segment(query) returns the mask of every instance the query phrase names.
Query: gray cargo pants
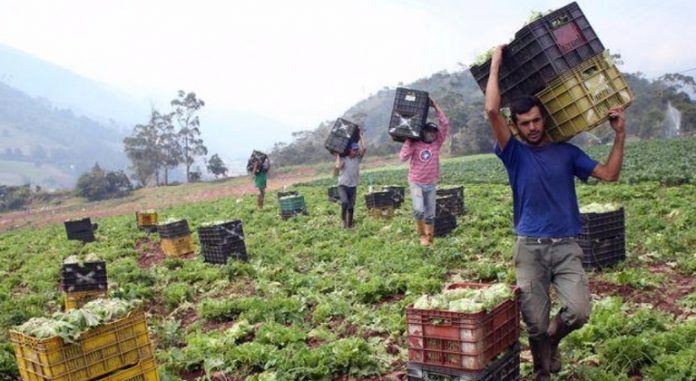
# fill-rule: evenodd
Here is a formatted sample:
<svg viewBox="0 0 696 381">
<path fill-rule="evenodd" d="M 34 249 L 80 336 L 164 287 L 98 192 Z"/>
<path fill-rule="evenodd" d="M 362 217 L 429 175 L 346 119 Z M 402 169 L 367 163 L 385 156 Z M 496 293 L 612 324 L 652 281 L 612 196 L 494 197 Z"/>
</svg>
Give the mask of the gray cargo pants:
<svg viewBox="0 0 696 381">
<path fill-rule="evenodd" d="M 567 326 L 576 329 L 586 323 L 589 318 L 591 310 L 591 297 L 587 278 L 582 265 L 582 250 L 573 238 L 536 238 L 519 236 L 516 241 L 513 254 L 517 279 L 517 284 L 521 290 L 521 307 L 523 319 L 527 327 L 529 337 L 534 338 L 542 336 L 546 333 L 549 323 L 549 318 L 551 303 L 549 295 L 549 289 L 552 284 L 561 304 L 560 318 Z"/>
</svg>

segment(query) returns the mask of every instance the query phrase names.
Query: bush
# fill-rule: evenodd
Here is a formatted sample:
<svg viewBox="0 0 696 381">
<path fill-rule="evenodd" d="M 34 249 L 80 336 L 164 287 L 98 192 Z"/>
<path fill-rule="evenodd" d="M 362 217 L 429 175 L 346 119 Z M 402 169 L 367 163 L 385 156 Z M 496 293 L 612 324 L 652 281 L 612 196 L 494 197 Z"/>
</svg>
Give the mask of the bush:
<svg viewBox="0 0 696 381">
<path fill-rule="evenodd" d="M 19 209 L 29 204 L 32 198 L 32 192 L 29 185 L 19 186 L 8 186 L 0 185 L 0 212 L 5 211 Z"/>
<path fill-rule="evenodd" d="M 79 196 L 84 197 L 91 201 L 101 200 L 109 198 L 122 197 L 128 195 L 132 190 L 132 186 L 128 178 L 123 171 L 118 171 L 112 172 L 103 170 L 96 164 L 89 172 L 82 174 L 78 180 L 76 187 L 76 192 Z"/>
</svg>

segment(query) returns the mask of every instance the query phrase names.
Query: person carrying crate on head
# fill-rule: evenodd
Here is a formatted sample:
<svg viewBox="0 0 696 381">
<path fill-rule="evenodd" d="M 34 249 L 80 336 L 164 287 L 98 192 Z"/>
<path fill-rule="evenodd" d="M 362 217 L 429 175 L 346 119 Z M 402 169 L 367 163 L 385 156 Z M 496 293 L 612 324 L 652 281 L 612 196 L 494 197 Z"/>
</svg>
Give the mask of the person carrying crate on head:
<svg viewBox="0 0 696 381">
<path fill-rule="evenodd" d="M 485 110 L 495 138 L 495 152 L 506 168 L 513 195 L 514 226 L 517 237 L 513 252 L 517 283 L 521 290 L 521 307 L 523 319 L 527 327 L 536 380 L 550 380 L 550 374 L 561 370 L 561 359 L 558 347 L 560 340 L 572 331 L 579 328 L 588 321 L 591 309 L 588 281 L 582 265 L 582 250 L 574 239 L 581 231 L 581 223 L 574 182 L 576 176 L 584 182 L 591 176 L 604 181 L 617 181 L 622 167 L 625 136 L 625 119 L 623 109 L 619 107 L 608 110 L 610 123 L 615 132 L 615 140 L 607 161 L 603 164 L 598 163 L 577 147 L 568 143 L 552 143 L 545 133 L 546 116 L 544 107 L 536 97 L 528 96 L 511 100 L 510 111 L 513 127 L 517 129 L 521 142 L 512 137 L 506 118 L 501 113 L 501 102 L 499 76 L 504 46 L 498 46 L 493 53 L 485 97 Z M 549 289 L 552 284 L 561 304 L 560 312 L 550 321 L 550 306 Z"/>
<path fill-rule="evenodd" d="M 400 161 L 409 160 L 409 167 L 408 180 L 411 193 L 413 213 L 416 221 L 417 231 L 420 237 L 420 244 L 428 247 L 432 245 L 434 233 L 434 221 L 436 194 L 436 184 L 439 179 L 440 169 L 439 157 L 441 148 L 448 134 L 449 122 L 444 113 L 431 97 L 430 105 L 436 109 L 439 125 L 427 122 L 422 131 L 422 140 L 416 141 L 408 138 L 404 143 L 400 152 Z"/>
<path fill-rule="evenodd" d="M 349 150 L 347 155 L 343 157 L 336 153 L 335 171 L 338 176 L 338 190 L 341 203 L 341 220 L 344 228 L 352 228 L 353 224 L 354 211 L 354 207 L 356 199 L 356 190 L 359 183 L 359 167 L 366 151 L 366 146 L 362 130 L 361 128 L 359 142 L 354 142 L 350 144 Z"/>
<path fill-rule="evenodd" d="M 270 160 L 267 155 L 264 155 L 262 159 L 254 161 L 252 173 L 254 175 L 254 179 L 255 187 L 259 189 L 259 194 L 257 197 L 257 205 L 258 209 L 263 209 L 264 203 L 265 194 L 265 190 L 267 186 L 267 174 L 270 169 Z"/>
</svg>

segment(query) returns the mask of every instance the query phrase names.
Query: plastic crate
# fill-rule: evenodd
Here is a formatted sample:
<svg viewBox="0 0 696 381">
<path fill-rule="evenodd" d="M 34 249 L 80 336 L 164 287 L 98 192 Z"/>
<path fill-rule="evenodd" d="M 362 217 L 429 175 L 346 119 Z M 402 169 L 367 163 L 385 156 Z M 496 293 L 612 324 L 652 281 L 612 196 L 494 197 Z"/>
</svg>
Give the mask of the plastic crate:
<svg viewBox="0 0 696 381">
<path fill-rule="evenodd" d="M 622 261 L 626 259 L 625 246 L 625 237 L 622 233 L 622 235 L 611 238 L 596 240 L 577 239 L 578 245 L 583 249 L 583 255 L 582 264 L 585 269 L 599 269 L 610 266 Z"/>
<path fill-rule="evenodd" d="M 296 196 L 300 194 L 296 191 L 278 191 L 277 194 L 277 198 L 279 199 L 288 196 Z"/>
<path fill-rule="evenodd" d="M 161 238 L 175 238 L 191 234 L 188 223 L 186 219 L 176 221 L 169 223 L 161 223 L 157 225 L 157 229 Z"/>
<path fill-rule="evenodd" d="M 248 259 L 246 250 L 245 241 L 237 241 L 220 245 L 202 245 L 201 250 L 201 254 L 203 255 L 205 262 L 217 264 L 225 264 L 229 258 L 231 258 L 245 261 Z"/>
<path fill-rule="evenodd" d="M 515 381 L 520 380 L 520 343 L 516 343 L 495 360 L 488 365 L 484 370 L 477 372 L 454 370 L 450 368 L 422 365 L 415 363 L 408 363 L 407 368 L 407 380 L 412 381 Z"/>
<path fill-rule="evenodd" d="M 66 230 L 67 240 L 78 240 L 84 242 L 93 242 L 95 239 L 94 235 L 95 225 L 91 223 L 90 218 L 84 218 L 80 219 L 68 220 L 64 222 L 64 224 Z"/>
<path fill-rule="evenodd" d="M 342 118 L 338 118 L 331 130 L 325 142 L 325 147 L 329 152 L 333 154 L 346 155 L 350 147 L 350 144 L 359 140 L 360 129 L 359 129 L 358 125 L 348 120 Z"/>
<path fill-rule="evenodd" d="M 104 289 L 104 290 L 89 291 L 73 292 L 68 292 L 64 293 L 64 305 L 66 311 L 74 309 L 80 308 L 90 301 L 98 299 L 104 299 L 108 298 L 108 290 Z"/>
<path fill-rule="evenodd" d="M 581 213 L 581 233 L 578 238 L 585 240 L 596 240 L 616 237 L 625 234 L 625 219 L 624 208 L 620 208 L 616 210 L 603 213 Z"/>
<path fill-rule="evenodd" d="M 94 380 L 108 374 L 153 358 L 154 351 L 148 335 L 148 330 L 144 313 L 140 311 L 134 311 L 126 317 L 83 332 L 74 344 L 67 343 L 60 337 L 41 339 L 34 338 L 12 330 L 8 333 L 14 348 L 20 375 L 24 381 L 75 381 Z"/>
<path fill-rule="evenodd" d="M 464 194 L 463 185 L 458 187 L 454 187 L 441 189 L 436 189 L 436 196 L 446 196 L 451 195 L 456 197 L 456 201 L 448 201 L 447 207 L 450 213 L 456 216 L 460 216 L 465 213 Z"/>
<path fill-rule="evenodd" d="M 395 206 L 397 208 L 401 206 L 405 199 L 405 186 L 388 185 L 390 186 L 383 186 L 382 189 L 383 191 L 390 192 Z"/>
<path fill-rule="evenodd" d="M 266 154 L 260 151 L 254 150 L 251 155 L 248 161 L 246 166 L 247 172 L 252 173 L 253 169 L 255 162 L 262 163 L 268 158 Z"/>
<path fill-rule="evenodd" d="M 447 235 L 457 228 L 457 223 L 456 218 L 453 214 L 444 213 L 446 214 L 439 215 L 434 218 L 434 236 L 438 237 L 442 237 Z"/>
<path fill-rule="evenodd" d="M 385 206 L 387 207 L 373 208 L 368 209 L 368 215 L 372 217 L 389 219 L 393 217 L 395 209 L 394 206 Z"/>
<path fill-rule="evenodd" d="M 589 59 L 551 83 L 547 88 L 536 95 L 544 105 L 548 115 L 546 126 L 546 133 L 552 141 L 566 141 L 581 132 L 590 130 L 598 126 L 607 120 L 609 109 L 616 106 L 629 107 L 634 99 L 626 81 L 611 60 L 608 54 L 602 53 Z"/>
<path fill-rule="evenodd" d="M 106 377 L 98 379 L 100 381 L 160 381 L 158 370 L 154 359 L 142 360 L 138 365 L 136 365 L 117 372 Z"/>
<path fill-rule="evenodd" d="M 137 227 L 141 227 L 145 226 L 149 227 L 154 225 L 155 227 L 158 223 L 158 213 L 153 211 L 135 211 Z"/>
<path fill-rule="evenodd" d="M 366 205 L 368 209 L 378 208 L 393 207 L 394 205 L 394 200 L 392 192 L 383 191 L 381 192 L 373 192 L 365 194 L 365 199 Z"/>
<path fill-rule="evenodd" d="M 505 49 L 499 78 L 501 95 L 505 104 L 516 97 L 535 94 L 543 89 L 561 75 L 588 59 L 604 51 L 604 47 L 584 15 L 577 3 L 573 2 L 525 26 L 516 33 L 514 40 L 509 43 Z M 470 70 L 481 89 L 485 92 L 490 70 L 490 59 L 480 66 L 472 66 Z"/>
<path fill-rule="evenodd" d="M 450 215 L 455 216 L 462 215 L 463 205 L 462 201 L 454 195 L 450 194 L 448 195 L 444 195 L 436 196 L 436 216 L 446 215 Z"/>
<path fill-rule="evenodd" d="M 406 310 L 408 333 L 408 345 L 409 361 L 425 365 L 451 368 L 460 370 L 477 371 L 484 370 L 490 361 L 518 341 L 520 316 L 519 288 L 513 287 L 514 300 L 506 300 L 488 312 L 470 313 L 416 309 L 409 306 Z M 462 282 L 451 285 L 447 288 L 485 288 L 487 284 Z"/>
<path fill-rule="evenodd" d="M 334 187 L 329 187 L 327 191 L 328 193 L 328 198 L 329 202 L 333 202 L 340 203 L 340 197 L 339 190 L 337 186 L 332 186 Z"/>
<path fill-rule="evenodd" d="M 300 195 L 292 195 L 290 196 L 281 197 L 279 200 L 281 211 L 297 211 L 305 209 L 305 203 L 304 196 Z"/>
<path fill-rule="evenodd" d="M 86 262 L 81 265 L 78 263 L 63 264 L 61 271 L 61 284 L 63 291 L 68 292 L 107 290 L 107 276 L 106 263 L 103 261 L 97 261 L 95 262 Z"/>
<path fill-rule="evenodd" d="M 394 141 L 402 142 L 408 139 L 421 140 L 421 131 L 427 120 L 430 105 L 429 94 L 424 91 L 415 90 L 404 88 L 397 88 L 388 130 L 390 135 Z"/>
<path fill-rule="evenodd" d="M 281 210 L 280 215 L 283 220 L 286 220 L 301 214 L 306 215 L 308 215 L 308 212 L 303 207 L 302 209 L 290 210 Z"/>
<path fill-rule="evenodd" d="M 241 220 L 231 220 L 219 224 L 208 226 L 201 226 L 197 228 L 200 243 L 207 245 L 220 245 L 233 242 L 244 241 L 244 236 L 243 225 Z"/>
<path fill-rule="evenodd" d="M 187 235 L 175 238 L 161 238 L 160 243 L 161 248 L 165 255 L 170 256 L 180 256 L 195 252 L 194 251 L 192 237 L 190 233 Z"/>
</svg>

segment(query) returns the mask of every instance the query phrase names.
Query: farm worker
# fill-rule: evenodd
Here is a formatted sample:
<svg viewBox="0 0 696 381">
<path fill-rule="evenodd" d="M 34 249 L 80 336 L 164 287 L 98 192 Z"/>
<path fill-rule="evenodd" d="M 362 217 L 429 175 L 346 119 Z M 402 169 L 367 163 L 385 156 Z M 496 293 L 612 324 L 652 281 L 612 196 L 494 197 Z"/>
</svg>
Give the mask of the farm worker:
<svg viewBox="0 0 696 381">
<path fill-rule="evenodd" d="M 536 380 L 550 380 L 550 373 L 560 372 L 561 360 L 558 347 L 561 339 L 587 322 L 591 309 L 588 281 L 581 262 L 583 252 L 574 239 L 582 230 L 575 189 L 574 176 L 585 182 L 589 176 L 606 181 L 617 181 L 622 166 L 625 136 L 625 120 L 623 108 L 611 108 L 608 113 L 611 126 L 615 132 L 613 147 L 606 162 L 600 165 L 579 148 L 568 143 L 552 143 L 545 133 L 546 116 L 544 107 L 536 97 L 528 96 L 513 100 L 510 105 L 511 121 L 519 132 L 520 141 L 512 137 L 505 117 L 500 113 L 501 99 L 499 84 L 499 74 L 504 46 L 499 46 L 494 50 L 485 97 L 485 110 L 496 141 L 495 152 L 506 168 L 513 196 L 514 226 L 517 237 L 513 252 L 517 281 L 521 291 L 522 315 L 527 327 Z M 560 312 L 550 321 L 550 307 L 549 290 L 552 284 L 561 304 Z"/>
<path fill-rule="evenodd" d="M 267 173 L 270 168 L 270 161 L 267 155 L 263 157 L 265 158 L 261 161 L 255 159 L 252 174 L 254 175 L 254 179 L 255 187 L 259 189 L 259 194 L 257 197 L 257 206 L 259 209 L 263 209 L 265 194 L 265 190 L 267 186 Z"/>
<path fill-rule="evenodd" d="M 344 228 L 352 228 L 353 224 L 354 208 L 356 197 L 356 189 L 359 183 L 359 167 L 366 151 L 366 146 L 362 130 L 360 130 L 360 137 L 359 142 L 352 142 L 349 148 L 349 153 L 343 157 L 336 153 L 335 169 L 338 174 L 338 188 L 341 204 L 341 220 Z"/>
<path fill-rule="evenodd" d="M 418 233 L 420 237 L 420 245 L 430 247 L 433 243 L 436 190 L 436 184 L 439 179 L 440 170 L 439 157 L 441 148 L 448 134 L 449 121 L 439 106 L 430 97 L 430 105 L 436 109 L 439 125 L 428 123 L 424 126 L 422 133 L 422 140 L 418 141 L 407 139 L 402 146 L 400 153 L 401 161 L 410 160 L 408 178 L 412 201 L 412 207 Z"/>
</svg>

